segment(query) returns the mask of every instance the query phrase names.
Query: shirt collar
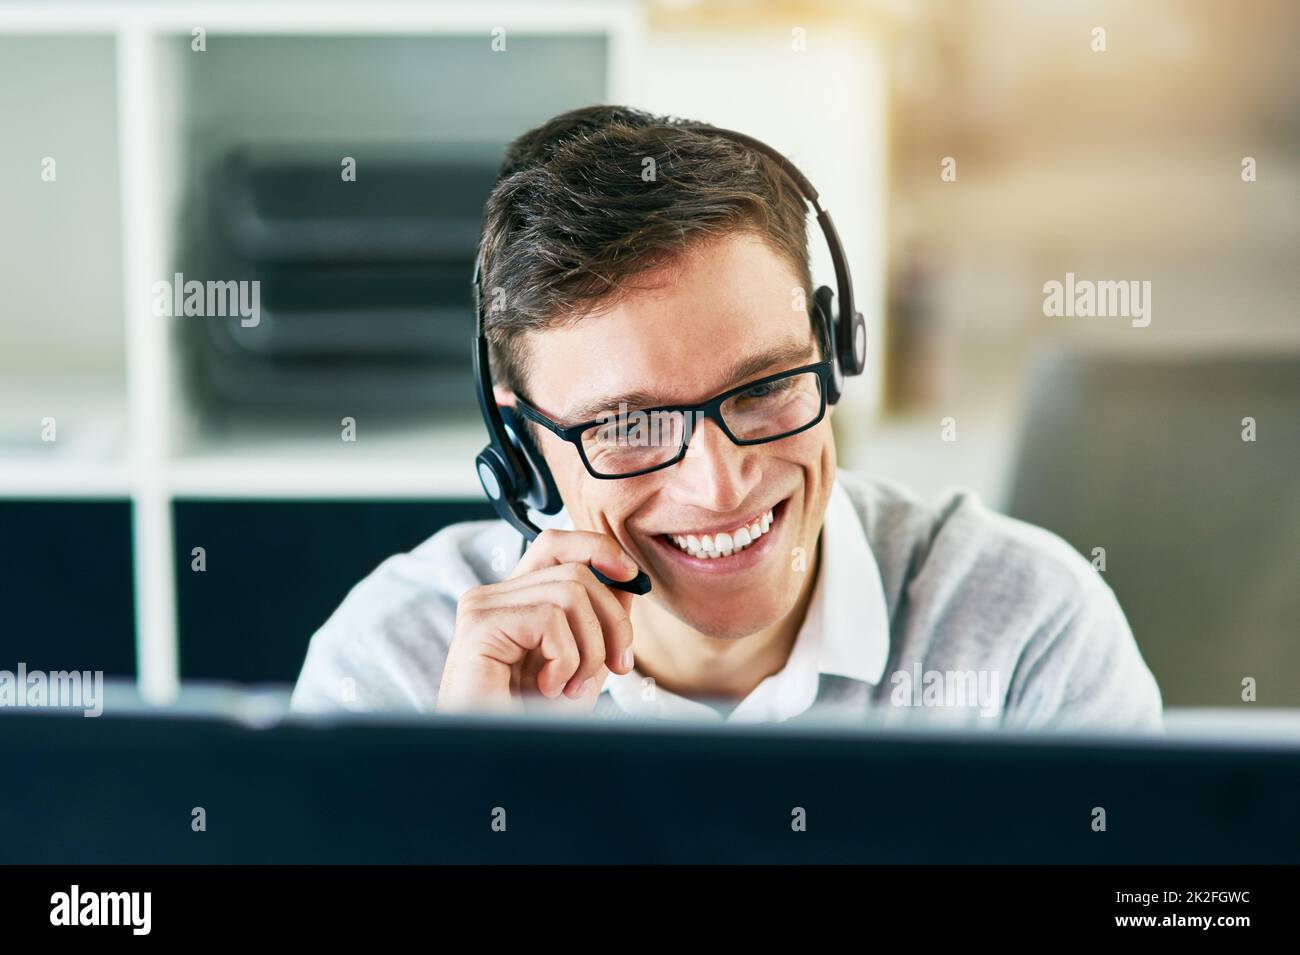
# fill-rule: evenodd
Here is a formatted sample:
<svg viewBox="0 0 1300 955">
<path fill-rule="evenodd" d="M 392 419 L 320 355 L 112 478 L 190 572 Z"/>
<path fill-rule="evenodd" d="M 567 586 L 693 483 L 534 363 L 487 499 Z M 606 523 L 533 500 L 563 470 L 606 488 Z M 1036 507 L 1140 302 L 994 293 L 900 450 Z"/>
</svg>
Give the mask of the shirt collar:
<svg viewBox="0 0 1300 955">
<path fill-rule="evenodd" d="M 803 712 L 815 701 L 821 673 L 873 684 L 880 682 L 889 652 L 889 619 L 879 568 L 872 554 L 863 523 L 847 493 L 837 480 L 833 486 L 824 517 L 818 578 L 802 625 L 784 669 L 764 679 L 726 718 L 736 722 L 784 720 Z M 626 675 L 610 674 L 603 689 L 624 712 L 663 718 L 721 720 L 720 714 L 709 706 L 645 684 L 644 678 L 635 670 Z"/>
<path fill-rule="evenodd" d="M 879 569 L 869 544 L 863 522 L 847 492 L 838 481 L 833 486 L 824 521 L 821 584 L 824 588 L 823 621 L 825 637 L 819 662 L 820 672 L 876 684 L 883 674 L 889 651 L 889 616 Z"/>
</svg>

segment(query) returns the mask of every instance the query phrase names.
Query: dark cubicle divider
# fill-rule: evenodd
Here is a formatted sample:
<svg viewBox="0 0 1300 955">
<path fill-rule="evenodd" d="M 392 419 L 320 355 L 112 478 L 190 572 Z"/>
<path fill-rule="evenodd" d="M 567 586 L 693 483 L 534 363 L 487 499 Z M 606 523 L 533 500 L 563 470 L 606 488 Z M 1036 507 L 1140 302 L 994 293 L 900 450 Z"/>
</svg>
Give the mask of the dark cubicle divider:
<svg viewBox="0 0 1300 955">
<path fill-rule="evenodd" d="M 134 677 L 136 672 L 132 572 L 131 505 L 127 499 L 83 500 L 0 500 L 0 593 L 4 599 L 4 619 L 0 629 L 0 670 L 15 672 L 21 662 L 29 670 L 103 670 L 106 676 Z"/>
<path fill-rule="evenodd" d="M 490 506 L 483 501 L 268 501 L 179 499 L 173 503 L 181 678 L 256 683 L 292 683 L 299 673 L 310 638 L 357 582 L 388 557 L 411 549 L 449 523 L 492 517 Z M 202 546 L 205 570 L 193 570 L 193 549 Z"/>
<path fill-rule="evenodd" d="M 310 636 L 341 601 L 351 587 L 387 557 L 410 549 L 450 522 L 491 517 L 489 505 L 475 501 L 251 501 L 180 500 L 174 503 L 178 626 L 182 678 L 259 683 L 292 683 L 299 672 Z M 85 500 L 0 500 L 0 594 L 4 594 L 6 617 L 0 632 L 0 670 L 102 670 L 107 677 L 136 677 L 131 503 L 125 499 Z M 191 552 L 194 546 L 205 547 L 206 571 L 193 572 Z"/>
</svg>

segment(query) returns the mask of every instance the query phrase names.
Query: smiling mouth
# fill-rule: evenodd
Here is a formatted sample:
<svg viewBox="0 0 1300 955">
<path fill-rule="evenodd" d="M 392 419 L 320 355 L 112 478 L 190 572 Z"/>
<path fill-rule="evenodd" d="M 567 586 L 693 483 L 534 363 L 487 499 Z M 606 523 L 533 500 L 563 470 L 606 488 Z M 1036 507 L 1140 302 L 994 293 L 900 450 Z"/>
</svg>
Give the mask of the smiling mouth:
<svg viewBox="0 0 1300 955">
<path fill-rule="evenodd" d="M 762 538 L 770 532 L 777 519 L 779 504 L 728 531 L 707 534 L 667 534 L 659 535 L 661 539 L 671 544 L 692 558 L 712 560 L 733 556 L 753 546 Z"/>
</svg>

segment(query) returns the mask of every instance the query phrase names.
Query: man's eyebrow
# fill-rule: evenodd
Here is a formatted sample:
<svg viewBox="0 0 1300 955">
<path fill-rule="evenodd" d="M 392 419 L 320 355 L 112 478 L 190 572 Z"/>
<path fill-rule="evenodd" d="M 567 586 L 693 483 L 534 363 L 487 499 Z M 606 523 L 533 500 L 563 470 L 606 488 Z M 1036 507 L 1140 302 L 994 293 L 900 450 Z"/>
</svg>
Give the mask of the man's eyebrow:
<svg viewBox="0 0 1300 955">
<path fill-rule="evenodd" d="M 722 385 L 714 393 L 721 393 L 778 366 L 803 364 L 815 351 L 815 344 L 810 341 L 790 340 L 758 353 L 738 359 L 729 367 L 722 380 Z M 616 413 L 621 403 L 630 409 L 643 409 L 683 403 L 642 391 L 631 391 L 585 403 L 573 411 L 567 419 L 575 423 L 587 423 L 607 414 Z"/>
</svg>

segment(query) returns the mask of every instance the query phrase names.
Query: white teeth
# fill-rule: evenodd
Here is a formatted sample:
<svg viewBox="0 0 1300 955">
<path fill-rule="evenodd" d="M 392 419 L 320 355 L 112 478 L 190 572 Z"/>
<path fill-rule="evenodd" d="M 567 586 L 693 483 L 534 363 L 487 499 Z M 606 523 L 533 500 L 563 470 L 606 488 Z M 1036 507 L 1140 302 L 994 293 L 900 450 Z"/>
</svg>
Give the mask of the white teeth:
<svg viewBox="0 0 1300 955">
<path fill-rule="evenodd" d="M 713 559 L 738 553 L 751 545 L 770 530 L 773 522 L 773 512 L 769 510 L 759 517 L 729 533 L 707 534 L 698 536 L 690 534 L 668 535 L 679 548 L 694 557 L 702 559 Z"/>
</svg>

